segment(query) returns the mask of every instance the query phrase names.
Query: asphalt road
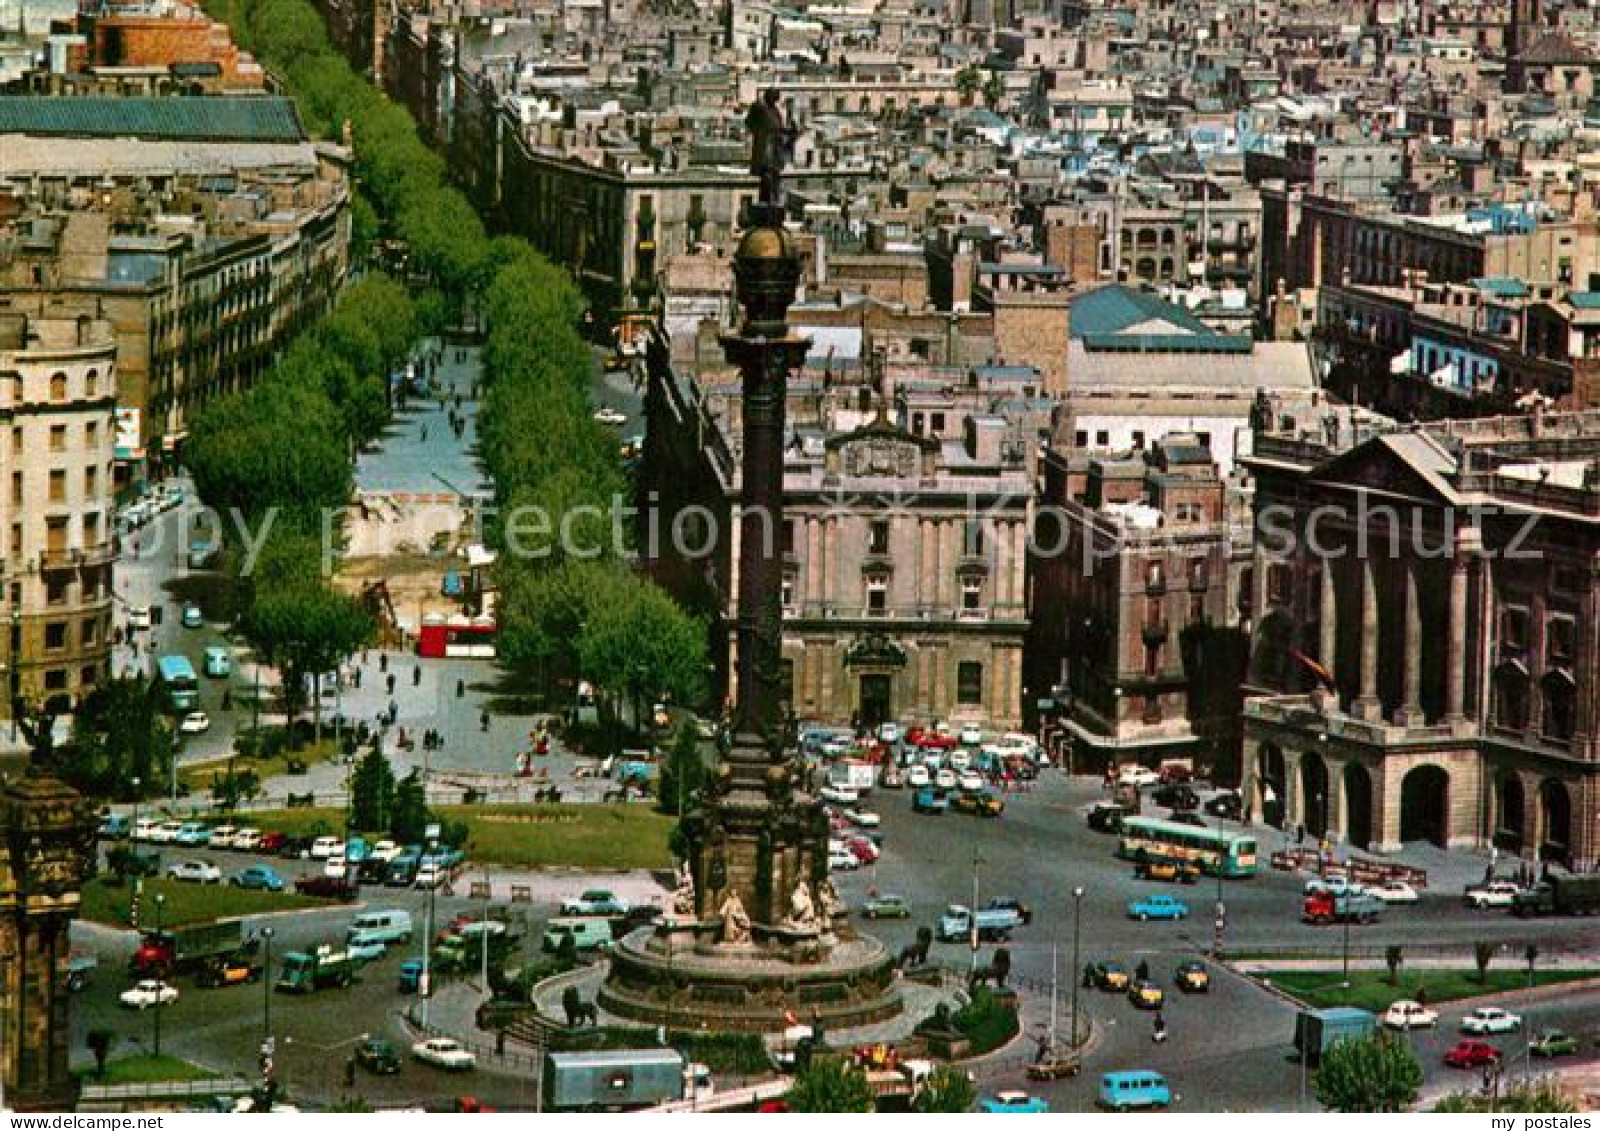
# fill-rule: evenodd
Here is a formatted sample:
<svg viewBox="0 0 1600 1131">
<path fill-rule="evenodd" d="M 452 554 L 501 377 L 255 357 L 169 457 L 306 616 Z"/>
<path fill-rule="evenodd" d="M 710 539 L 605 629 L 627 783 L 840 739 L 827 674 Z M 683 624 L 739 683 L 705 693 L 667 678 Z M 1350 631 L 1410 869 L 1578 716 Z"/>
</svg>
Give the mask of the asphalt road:
<svg viewBox="0 0 1600 1131">
<path fill-rule="evenodd" d="M 1210 947 L 1211 882 L 1188 887 L 1144 883 L 1113 855 L 1115 839 L 1086 829 L 1079 810 L 1099 795 L 1093 782 L 1048 777 L 1033 793 L 1014 796 L 999 820 L 912 815 L 907 792 L 879 791 L 868 802 L 881 814 L 885 853 L 876 867 L 838 877 L 846 901 L 859 903 L 872 885 L 912 901 L 914 919 L 870 926 L 895 949 L 912 940 L 917 923 L 931 923 L 946 903 L 970 901 L 975 850 L 980 901 L 1007 894 L 1030 903 L 1036 916 L 1010 943 L 1016 975 L 1038 987 L 1049 985 L 1053 947 L 1059 972 L 1059 1025 L 1066 1031 L 1074 976 L 1072 888 L 1082 885 L 1080 961 L 1116 957 L 1132 968 L 1142 959 L 1170 990 L 1165 1011 L 1170 1038 L 1163 1046 L 1151 1041 L 1151 1018 L 1118 995 L 1079 990 L 1079 1007 L 1097 1022 L 1097 1038 L 1083 1077 L 1035 1089 L 1062 1109 L 1088 1109 L 1099 1072 L 1145 1066 L 1167 1074 L 1183 1108 L 1203 1110 L 1292 1110 L 1303 1107 L 1301 1069 L 1286 1055 L 1293 1028 L 1292 1006 L 1240 975 L 1215 967 L 1211 993 L 1186 997 L 1169 986 L 1174 965 Z M 418 922 L 419 941 L 371 965 L 358 986 L 300 997 L 273 994 L 273 1028 L 285 1041 L 278 1065 L 284 1078 L 310 1099 L 328 1101 L 342 1093 L 342 1071 L 351 1044 L 370 1031 L 407 1041 L 398 1016 L 412 1000 L 398 994 L 394 980 L 401 960 L 417 952 L 428 897 L 422 892 L 371 888 L 363 896 L 370 907 L 407 907 Z M 1522 939 L 1536 934 L 1546 952 L 1593 943 L 1593 931 L 1581 921 L 1528 921 L 1463 907 L 1458 889 L 1427 893 L 1417 907 L 1392 909 L 1378 925 L 1351 930 L 1352 943 L 1374 946 L 1502 940 L 1520 954 Z M 163 1049 L 218 1068 L 253 1074 L 265 998 L 259 986 L 200 991 L 184 979 L 181 999 L 164 1017 Z M 1299 923 L 1299 879 L 1268 871 L 1251 880 L 1226 883 L 1230 950 L 1289 945 L 1337 953 L 1343 932 Z M 529 1074 L 481 1069 L 469 1077 L 452 1077 L 410 1062 L 396 1078 L 361 1077 L 360 1092 L 371 1101 L 394 1107 L 469 1093 L 506 1108 L 532 1104 Z M 101 1025 L 119 1033 L 122 1052 L 149 1046 L 152 1018 L 120 1009 L 115 1002 L 132 937 L 82 929 L 75 940 L 102 952 L 102 976 L 75 1001 L 74 1056 L 85 1060 L 84 1034 Z M 1463 1006 L 1446 1007 L 1440 1030 L 1409 1035 L 1427 1067 L 1429 1089 L 1476 1086 L 1478 1074 L 1442 1068 L 1441 1055 L 1454 1041 Z M 341 909 L 274 918 L 276 952 L 339 940 L 354 911 Z M 1593 993 L 1561 995 L 1523 1009 L 1533 1029 L 1554 1024 L 1585 1033 L 1600 1002 Z M 1197 917 L 1178 923 L 1131 921 L 1124 910 L 1128 899 L 1152 891 L 1177 894 Z M 1022 1076 L 1033 1042 L 1024 1040 L 977 1067 L 984 1088 L 1028 1086 Z M 1048 1007 L 1036 998 L 1024 1016 L 1029 1036 L 1039 1034 L 1048 1022 Z M 475 906 L 465 899 L 439 896 L 434 910 L 437 922 Z M 935 958 L 959 966 L 971 958 L 963 944 L 935 944 Z M 551 906 L 531 907 L 530 939 L 536 940 Z M 1520 1071 L 1521 1037 L 1496 1038 Z M 252 859 L 240 853 L 207 853 L 231 870 Z M 314 862 L 273 862 L 288 875 L 311 870 Z"/>
</svg>

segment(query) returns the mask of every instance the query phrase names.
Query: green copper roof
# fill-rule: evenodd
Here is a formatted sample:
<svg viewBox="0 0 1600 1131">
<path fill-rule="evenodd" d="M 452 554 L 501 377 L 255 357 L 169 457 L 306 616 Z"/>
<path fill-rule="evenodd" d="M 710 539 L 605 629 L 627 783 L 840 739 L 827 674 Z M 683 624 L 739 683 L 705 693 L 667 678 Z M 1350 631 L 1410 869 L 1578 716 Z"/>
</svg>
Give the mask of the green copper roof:
<svg viewBox="0 0 1600 1131">
<path fill-rule="evenodd" d="M 0 134 L 105 138 L 137 137 L 146 139 L 219 142 L 300 143 L 306 136 L 290 100 L 277 97 L 146 97 L 0 96 Z"/>
<path fill-rule="evenodd" d="M 1074 297 L 1072 301 L 1070 336 L 1084 339 L 1095 336 L 1121 333 L 1130 327 L 1156 320 L 1164 321 L 1184 332 L 1196 335 L 1213 335 L 1215 331 L 1179 305 L 1168 302 L 1155 295 L 1119 285 L 1112 285 Z"/>
</svg>

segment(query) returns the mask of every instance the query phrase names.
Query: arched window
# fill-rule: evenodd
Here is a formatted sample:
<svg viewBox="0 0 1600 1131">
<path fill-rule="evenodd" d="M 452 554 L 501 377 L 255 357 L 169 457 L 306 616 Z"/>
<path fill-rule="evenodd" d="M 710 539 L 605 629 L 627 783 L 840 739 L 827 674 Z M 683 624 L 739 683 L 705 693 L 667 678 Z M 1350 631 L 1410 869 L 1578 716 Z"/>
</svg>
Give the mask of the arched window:
<svg viewBox="0 0 1600 1131">
<path fill-rule="evenodd" d="M 86 372 L 85 379 L 85 395 L 92 397 L 97 395 L 98 377 L 97 369 L 91 368 Z"/>
<path fill-rule="evenodd" d="M 1541 682 L 1541 690 L 1543 701 L 1543 731 L 1546 738 L 1561 742 L 1571 741 L 1574 727 L 1574 684 L 1572 678 L 1566 671 L 1558 670 L 1548 673 Z"/>
<path fill-rule="evenodd" d="M 52 401 L 62 401 L 67 399 L 67 375 L 63 372 L 57 372 L 51 375 L 49 396 Z"/>
<path fill-rule="evenodd" d="M 1513 730 L 1525 730 L 1528 720 L 1529 694 L 1529 681 L 1526 669 L 1519 662 L 1512 661 L 1500 664 L 1494 674 L 1494 688 L 1495 722 L 1500 727 Z"/>
</svg>

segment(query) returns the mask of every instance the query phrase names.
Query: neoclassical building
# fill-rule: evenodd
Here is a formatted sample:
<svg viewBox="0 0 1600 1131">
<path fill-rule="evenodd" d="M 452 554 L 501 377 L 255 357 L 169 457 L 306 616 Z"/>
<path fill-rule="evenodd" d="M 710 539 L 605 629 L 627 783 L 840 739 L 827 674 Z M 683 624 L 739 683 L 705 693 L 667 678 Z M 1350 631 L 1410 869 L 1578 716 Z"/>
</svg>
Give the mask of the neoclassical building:
<svg viewBox="0 0 1600 1131">
<path fill-rule="evenodd" d="M 1253 812 L 1267 821 L 1383 852 L 1418 839 L 1452 847 L 1495 843 L 1504 850 L 1589 868 L 1600 854 L 1600 697 L 1600 413 L 1544 414 L 1399 428 L 1355 423 L 1344 410 L 1307 428 L 1264 420 L 1245 463 L 1256 478 L 1256 544 L 1249 599 L 1252 640 L 1243 758 L 1245 792 Z"/>
</svg>

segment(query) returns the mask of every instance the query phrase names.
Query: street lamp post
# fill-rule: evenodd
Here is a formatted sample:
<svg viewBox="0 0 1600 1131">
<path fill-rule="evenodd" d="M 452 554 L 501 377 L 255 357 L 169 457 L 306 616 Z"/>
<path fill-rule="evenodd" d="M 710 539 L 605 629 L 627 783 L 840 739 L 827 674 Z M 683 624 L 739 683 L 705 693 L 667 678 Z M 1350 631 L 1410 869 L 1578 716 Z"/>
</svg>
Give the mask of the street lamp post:
<svg viewBox="0 0 1600 1131">
<path fill-rule="evenodd" d="M 976 846 L 974 846 L 972 860 L 972 895 L 969 909 L 970 929 L 971 971 L 977 971 L 980 937 L 978 921 L 979 875 L 980 856 Z"/>
<path fill-rule="evenodd" d="M 271 1038 L 272 974 L 272 947 L 275 931 L 273 927 L 267 926 L 262 928 L 264 955 L 262 975 L 263 993 L 263 1016 L 262 1037 L 264 1043 Z"/>
<path fill-rule="evenodd" d="M 164 1006 L 159 989 L 156 1001 L 153 1007 L 153 1055 L 159 1059 L 161 1053 L 161 1017 Z M 158 937 L 163 929 L 163 911 L 165 900 L 165 894 L 157 892 L 154 897 L 156 920 L 155 929 Z M 157 985 L 163 990 L 166 986 L 166 980 L 164 975 Z"/>
<path fill-rule="evenodd" d="M 1075 1049 L 1080 1045 L 1079 1010 L 1081 922 L 1081 903 L 1084 893 L 1083 886 L 1078 886 L 1073 889 L 1073 958 L 1071 976 L 1072 992 L 1071 997 L 1072 1045 Z"/>
</svg>

